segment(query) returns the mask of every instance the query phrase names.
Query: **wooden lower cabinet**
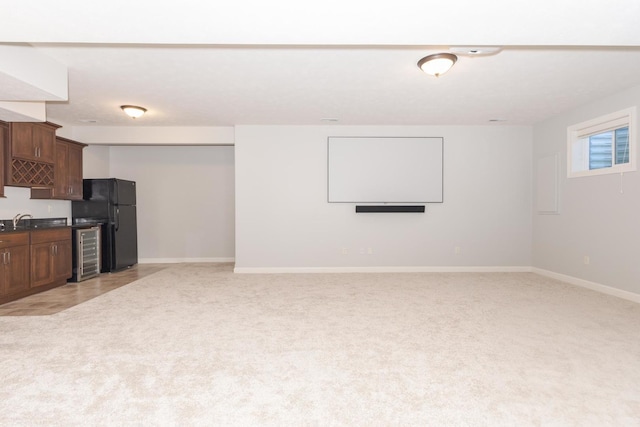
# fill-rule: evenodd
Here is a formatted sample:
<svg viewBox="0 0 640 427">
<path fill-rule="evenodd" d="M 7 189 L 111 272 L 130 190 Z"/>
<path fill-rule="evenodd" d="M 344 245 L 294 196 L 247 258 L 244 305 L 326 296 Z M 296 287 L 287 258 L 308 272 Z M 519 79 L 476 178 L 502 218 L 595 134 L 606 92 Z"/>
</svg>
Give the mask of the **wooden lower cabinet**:
<svg viewBox="0 0 640 427">
<path fill-rule="evenodd" d="M 61 227 L 56 228 L 16 232 L 6 232 L 0 233 L 0 305 L 4 303 L 65 284 L 72 275 L 72 244 L 70 227 Z"/>
<path fill-rule="evenodd" d="M 4 235 L 0 235 L 0 298 L 12 296 L 28 290 L 30 286 L 30 264 L 29 235 L 28 231 L 20 233 L 13 233 Z"/>
<path fill-rule="evenodd" d="M 44 243 L 40 244 L 31 245 L 31 287 L 37 287 L 49 284 L 52 280 L 53 274 L 53 267 L 54 248 L 52 243 Z"/>
<path fill-rule="evenodd" d="M 31 288 L 66 282 L 72 275 L 72 261 L 71 232 L 70 228 L 51 229 L 31 232 Z"/>
<path fill-rule="evenodd" d="M 61 241 L 57 242 L 56 245 L 54 261 L 54 271 L 53 280 L 56 282 L 62 282 L 66 283 L 68 279 L 72 277 L 72 245 L 71 238 L 69 235 L 69 240 Z"/>
</svg>

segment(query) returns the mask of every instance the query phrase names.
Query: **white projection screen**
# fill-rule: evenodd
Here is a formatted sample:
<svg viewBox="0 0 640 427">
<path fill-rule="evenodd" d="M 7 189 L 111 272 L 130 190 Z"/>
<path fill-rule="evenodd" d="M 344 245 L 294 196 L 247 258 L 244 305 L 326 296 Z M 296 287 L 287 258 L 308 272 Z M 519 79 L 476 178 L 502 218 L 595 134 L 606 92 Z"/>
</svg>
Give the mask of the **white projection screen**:
<svg viewBox="0 0 640 427">
<path fill-rule="evenodd" d="M 443 137 L 328 137 L 328 203 L 443 203 Z"/>
</svg>

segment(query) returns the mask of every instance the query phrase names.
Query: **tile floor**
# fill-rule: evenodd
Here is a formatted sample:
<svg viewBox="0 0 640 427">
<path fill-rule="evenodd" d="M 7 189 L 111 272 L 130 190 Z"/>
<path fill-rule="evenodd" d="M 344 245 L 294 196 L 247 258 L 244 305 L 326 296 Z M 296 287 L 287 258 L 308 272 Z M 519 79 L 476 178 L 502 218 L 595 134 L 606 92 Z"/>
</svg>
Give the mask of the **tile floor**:
<svg viewBox="0 0 640 427">
<path fill-rule="evenodd" d="M 70 282 L 63 286 L 7 303 L 0 306 L 0 316 L 38 316 L 54 314 L 79 304 L 161 270 L 167 268 L 170 264 L 137 264 L 130 268 L 116 273 L 104 273 L 95 278 L 76 283 Z"/>
</svg>

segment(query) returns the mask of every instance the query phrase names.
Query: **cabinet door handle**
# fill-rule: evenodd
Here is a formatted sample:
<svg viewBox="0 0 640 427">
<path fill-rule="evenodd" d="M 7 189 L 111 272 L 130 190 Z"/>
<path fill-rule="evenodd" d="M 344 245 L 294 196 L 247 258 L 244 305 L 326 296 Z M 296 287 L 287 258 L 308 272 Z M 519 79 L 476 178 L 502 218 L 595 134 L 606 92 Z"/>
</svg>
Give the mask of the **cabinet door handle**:
<svg viewBox="0 0 640 427">
<path fill-rule="evenodd" d="M 3 259 L 3 264 L 6 264 L 6 252 L 4 252 L 2 253 Z"/>
<path fill-rule="evenodd" d="M 7 257 L 8 259 L 7 264 L 10 264 L 11 262 L 11 252 L 7 252 Z"/>
<path fill-rule="evenodd" d="M 55 254 L 57 257 L 58 253 L 58 247 L 59 246 L 55 245 Z"/>
</svg>

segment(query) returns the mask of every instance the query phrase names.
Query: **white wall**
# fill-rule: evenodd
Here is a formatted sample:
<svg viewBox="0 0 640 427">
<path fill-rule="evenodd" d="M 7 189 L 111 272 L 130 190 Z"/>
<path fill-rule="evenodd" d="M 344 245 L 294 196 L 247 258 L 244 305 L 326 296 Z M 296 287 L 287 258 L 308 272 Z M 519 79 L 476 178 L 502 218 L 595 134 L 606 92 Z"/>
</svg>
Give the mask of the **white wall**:
<svg viewBox="0 0 640 427">
<path fill-rule="evenodd" d="M 108 146 L 89 145 L 83 149 L 83 178 L 106 178 L 110 177 L 110 171 L 109 148 Z"/>
<path fill-rule="evenodd" d="M 115 146 L 109 148 L 109 176 L 137 181 L 137 200 L 139 255 L 140 262 L 232 261 L 234 256 L 234 148 L 230 146 L 210 146 L 206 147 L 184 146 L 159 147 Z"/>
<path fill-rule="evenodd" d="M 234 141 L 234 128 L 229 126 L 111 126 L 74 126 L 69 138 L 94 145 L 129 145 L 162 146 L 180 145 L 187 141 L 189 145 L 201 145 L 205 146 L 216 145 L 232 145 Z"/>
<path fill-rule="evenodd" d="M 531 265 L 531 127 L 411 127 L 237 126 L 236 134 L 236 271 L 326 268 L 330 269 L 402 267 L 515 267 Z M 444 136 L 444 204 L 428 204 L 426 214 L 355 214 L 353 204 L 327 204 L 326 147 L 328 136 Z M 454 247 L 460 247 L 460 253 L 456 255 Z"/>
<path fill-rule="evenodd" d="M 5 198 L 0 198 L 0 219 L 12 219 L 16 214 L 20 213 L 24 214 L 26 213 L 30 214 L 35 218 L 57 218 L 66 217 L 70 225 L 71 223 L 71 202 L 60 200 L 30 200 L 30 188 L 14 187 L 7 187 L 4 188 Z"/>
<path fill-rule="evenodd" d="M 640 293 L 640 172 L 574 178 L 566 179 L 566 163 L 567 127 L 572 125 L 632 106 L 640 106 L 640 87 L 635 87 L 534 126 L 534 161 L 554 153 L 559 153 L 561 160 L 559 187 L 560 202 L 558 215 L 537 215 L 534 210 L 533 227 L 533 267 L 633 293 Z M 589 256 L 589 265 L 584 265 L 584 256 Z"/>
</svg>

